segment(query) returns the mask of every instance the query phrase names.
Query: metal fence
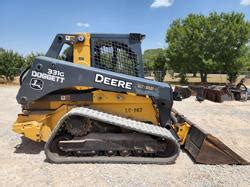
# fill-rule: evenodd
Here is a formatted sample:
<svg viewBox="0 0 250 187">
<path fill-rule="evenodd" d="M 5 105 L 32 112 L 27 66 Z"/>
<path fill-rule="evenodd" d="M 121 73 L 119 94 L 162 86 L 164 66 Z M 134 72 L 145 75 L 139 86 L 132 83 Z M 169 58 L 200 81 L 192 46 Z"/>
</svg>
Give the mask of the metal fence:
<svg viewBox="0 0 250 187">
<path fill-rule="evenodd" d="M 229 83 L 227 74 L 221 73 L 212 73 L 207 75 L 207 79 L 208 83 L 215 84 L 224 84 Z M 174 72 L 170 70 L 171 71 L 167 71 L 165 76 L 164 78 L 164 82 L 174 83 L 178 83 L 180 80 L 179 73 L 174 73 Z M 192 73 L 187 73 L 186 76 L 188 83 L 200 83 L 201 81 L 200 75 L 198 72 L 195 77 Z M 154 73 L 160 74 L 160 75 L 164 73 L 164 72 L 159 70 L 157 71 L 145 70 L 144 73 L 145 78 L 152 80 L 155 80 L 155 76 Z M 240 81 L 242 78 L 246 78 L 249 85 L 250 85 L 250 71 L 241 71 L 238 75 L 236 82 Z"/>
</svg>

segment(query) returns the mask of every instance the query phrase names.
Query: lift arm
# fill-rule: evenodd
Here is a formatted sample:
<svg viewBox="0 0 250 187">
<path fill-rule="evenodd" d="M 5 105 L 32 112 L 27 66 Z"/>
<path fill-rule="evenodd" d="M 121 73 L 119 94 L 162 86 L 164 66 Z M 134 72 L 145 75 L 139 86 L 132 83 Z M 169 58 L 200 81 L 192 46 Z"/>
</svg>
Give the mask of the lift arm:
<svg viewBox="0 0 250 187">
<path fill-rule="evenodd" d="M 170 85 L 141 78 L 113 72 L 96 68 L 83 66 L 63 61 L 48 57 L 40 56 L 35 59 L 35 61 L 28 72 L 23 81 L 20 89 L 17 95 L 17 100 L 19 104 L 26 105 L 48 94 L 58 90 L 79 86 L 87 86 L 99 89 L 117 92 L 130 92 L 141 95 L 147 95 L 153 98 L 159 108 L 160 122 L 164 127 L 170 118 L 170 114 L 173 103 L 173 93 Z"/>
</svg>

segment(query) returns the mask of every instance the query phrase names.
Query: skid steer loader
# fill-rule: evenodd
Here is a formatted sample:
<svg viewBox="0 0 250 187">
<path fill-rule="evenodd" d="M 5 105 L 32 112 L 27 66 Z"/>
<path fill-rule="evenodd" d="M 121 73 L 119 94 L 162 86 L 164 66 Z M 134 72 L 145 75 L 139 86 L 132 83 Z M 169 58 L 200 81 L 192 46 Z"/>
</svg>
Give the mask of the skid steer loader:
<svg viewBox="0 0 250 187">
<path fill-rule="evenodd" d="M 78 34 L 58 34 L 54 40 L 46 55 L 37 57 L 32 65 L 20 75 L 20 88 L 16 98 L 18 103 L 22 105 L 22 110 L 13 126 L 13 130 L 36 142 L 45 141 L 45 153 L 48 161 L 58 163 L 90 162 L 137 163 L 146 163 L 167 164 L 174 163 L 179 154 L 181 144 L 199 163 L 235 163 L 235 159 L 228 161 L 228 154 L 217 147 L 213 147 L 208 144 L 208 135 L 199 129 L 176 111 L 172 110 L 173 100 L 177 97 L 169 84 L 144 79 L 141 49 L 141 42 L 145 36 L 137 33 L 125 34 L 97 34 L 82 33 Z M 207 152 L 213 155 L 212 161 L 222 157 L 222 162 L 211 162 L 211 156 L 207 158 Z M 60 54 L 65 44 L 69 45 L 62 57 Z"/>
</svg>

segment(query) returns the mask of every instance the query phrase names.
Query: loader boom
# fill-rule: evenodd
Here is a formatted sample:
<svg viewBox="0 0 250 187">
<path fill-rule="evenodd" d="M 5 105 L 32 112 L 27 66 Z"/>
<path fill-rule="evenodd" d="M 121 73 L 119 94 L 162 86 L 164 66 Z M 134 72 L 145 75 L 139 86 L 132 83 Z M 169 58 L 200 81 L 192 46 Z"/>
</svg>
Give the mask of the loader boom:
<svg viewBox="0 0 250 187">
<path fill-rule="evenodd" d="M 154 98 L 159 108 L 160 120 L 162 126 L 165 126 L 168 121 L 173 103 L 172 90 L 171 86 L 167 84 L 153 81 L 141 78 L 117 73 L 91 67 L 86 67 L 79 65 L 62 61 L 47 57 L 37 57 L 25 78 L 21 87 L 17 95 L 17 100 L 19 104 L 26 105 L 41 98 L 46 95 L 55 91 L 76 86 L 87 86 L 108 91 L 121 92 L 130 92 L 141 95 L 147 95 Z M 35 88 L 34 82 L 40 87 Z"/>
</svg>

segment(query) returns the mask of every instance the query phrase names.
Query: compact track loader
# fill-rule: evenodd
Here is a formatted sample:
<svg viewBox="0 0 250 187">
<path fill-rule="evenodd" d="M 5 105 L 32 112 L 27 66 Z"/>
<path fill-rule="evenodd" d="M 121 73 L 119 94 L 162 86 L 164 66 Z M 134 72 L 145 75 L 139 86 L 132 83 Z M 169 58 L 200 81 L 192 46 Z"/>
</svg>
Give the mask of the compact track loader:
<svg viewBox="0 0 250 187">
<path fill-rule="evenodd" d="M 180 114 L 172 109 L 173 101 L 177 97 L 169 84 L 144 79 L 141 49 L 141 42 L 145 36 L 137 33 L 125 34 L 97 34 L 81 33 L 79 34 L 58 34 L 54 40 L 46 55 L 37 57 L 32 65 L 21 74 L 20 79 L 21 86 L 16 98 L 18 103 L 22 105 L 22 110 L 13 126 L 13 131 L 37 142 L 44 141 L 47 160 L 56 163 L 93 162 L 151 163 L 162 164 L 174 163 L 179 154 L 181 144 L 198 162 L 216 164 L 221 162 L 211 162 L 206 156 L 206 151 L 210 152 L 216 160 L 222 154 L 227 160 L 228 156 L 220 149 L 216 153 L 215 148 L 208 145 L 207 140 L 208 135 L 189 122 Z M 69 46 L 61 56 L 60 54 L 65 43 Z"/>
</svg>

